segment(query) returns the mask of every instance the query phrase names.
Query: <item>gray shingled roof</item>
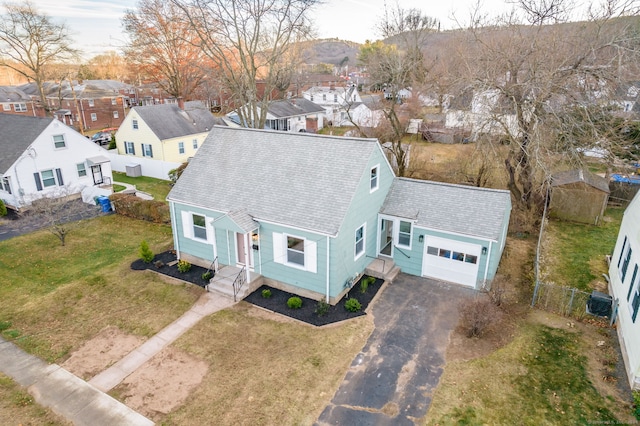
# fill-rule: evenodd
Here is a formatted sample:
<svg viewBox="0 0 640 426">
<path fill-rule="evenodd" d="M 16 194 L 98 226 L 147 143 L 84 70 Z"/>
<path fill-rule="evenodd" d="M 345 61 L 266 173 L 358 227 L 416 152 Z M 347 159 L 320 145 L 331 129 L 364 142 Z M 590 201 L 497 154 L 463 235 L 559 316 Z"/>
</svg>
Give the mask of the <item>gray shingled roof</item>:
<svg viewBox="0 0 640 426">
<path fill-rule="evenodd" d="M 385 200 L 380 213 L 415 220 L 418 226 L 465 235 L 498 240 L 502 230 L 505 211 L 511 209 L 510 195 L 508 191 L 442 183 L 404 178 L 396 178 Z"/>
<path fill-rule="evenodd" d="M 221 119 L 214 117 L 204 104 L 199 101 L 194 101 L 190 102 L 185 102 L 185 111 L 180 109 L 177 104 L 166 104 L 134 107 L 133 109 L 155 134 L 160 140 L 164 140 L 188 135 L 207 132 L 215 125 L 223 125 L 225 124 Z"/>
<path fill-rule="evenodd" d="M 294 99 L 277 100 L 269 103 L 268 110 L 269 113 L 278 118 L 292 117 L 306 114 L 321 113 L 325 112 L 325 108 L 304 98 L 296 98 Z"/>
<path fill-rule="evenodd" d="M 588 171 L 579 169 L 566 171 L 557 173 L 552 176 L 552 186 L 555 187 L 579 182 L 583 182 L 595 188 L 607 193 L 610 193 L 608 181 L 604 178 L 593 174 Z"/>
<path fill-rule="evenodd" d="M 26 101 L 30 101 L 31 99 L 25 92 L 16 87 L 12 86 L 0 86 L 0 102 L 13 102 Z"/>
<path fill-rule="evenodd" d="M 119 90 L 132 88 L 134 86 L 114 80 L 86 80 L 81 83 L 73 80 L 73 89 L 77 98 L 86 99 L 121 96 Z M 60 96 L 65 99 L 70 99 L 74 97 L 69 81 L 66 80 L 61 83 L 49 81 L 43 83 L 43 88 L 46 97 L 52 97 L 57 98 Z M 39 96 L 36 83 L 32 82 L 17 87 L 29 95 L 34 96 Z"/>
<path fill-rule="evenodd" d="M 253 219 L 273 222 L 333 235 L 338 232 L 372 153 L 379 148 L 375 139 L 337 137 L 309 134 L 238 128 L 225 128 L 215 126 L 167 197 L 170 201 L 183 202 L 226 213 L 244 209 Z"/>
<path fill-rule="evenodd" d="M 0 174 L 6 173 L 11 166 L 25 151 L 32 142 L 49 126 L 53 119 L 14 115 L 0 113 Z"/>
</svg>

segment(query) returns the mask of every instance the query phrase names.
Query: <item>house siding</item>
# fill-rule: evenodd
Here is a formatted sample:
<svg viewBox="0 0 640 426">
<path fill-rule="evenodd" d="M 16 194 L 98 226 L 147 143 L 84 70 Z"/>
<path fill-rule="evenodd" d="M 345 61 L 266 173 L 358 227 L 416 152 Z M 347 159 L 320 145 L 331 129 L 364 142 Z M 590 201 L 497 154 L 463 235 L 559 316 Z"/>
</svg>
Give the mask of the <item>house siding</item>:
<svg viewBox="0 0 640 426">
<path fill-rule="evenodd" d="M 377 256 L 377 223 L 378 213 L 394 180 L 394 174 L 386 159 L 382 150 L 379 148 L 374 150 L 363 172 L 354 197 L 336 238 L 332 239 L 330 256 L 331 272 L 331 292 L 333 297 L 343 291 L 347 280 L 362 272 L 365 268 Z M 355 231 L 365 223 L 365 253 L 355 260 Z M 378 189 L 370 193 L 370 178 L 371 168 L 379 165 L 378 180 Z"/>
<path fill-rule="evenodd" d="M 198 240 L 185 235 L 185 224 L 183 218 L 183 213 L 194 213 L 204 216 L 206 223 L 210 224 L 214 220 L 222 215 L 222 213 L 216 212 L 201 208 L 172 202 L 170 207 L 174 212 L 173 218 L 174 247 L 178 250 L 179 254 L 186 253 L 204 261 L 199 263 L 206 263 L 214 260 L 214 251 L 213 240 L 209 241 Z M 225 236 L 223 231 L 215 230 L 216 251 L 220 264 L 229 264 L 229 258 Z M 208 233 L 213 230 L 213 224 L 207 230 Z"/>
<path fill-rule="evenodd" d="M 619 302 L 618 313 L 616 318 L 618 335 L 629 381 L 633 388 L 640 390 L 640 313 L 633 322 L 630 306 L 633 299 L 633 295 L 628 299 L 633 277 L 633 271 L 636 264 L 640 269 L 640 196 L 636 195 L 624 214 L 617 241 L 613 253 L 609 269 L 610 285 L 610 291 L 613 298 Z M 625 238 L 632 251 L 624 281 L 621 276 L 618 265 L 623 248 Z M 636 286 L 640 278 L 636 276 Z"/>
<path fill-rule="evenodd" d="M 161 141 L 162 158 L 158 157 L 158 159 L 171 162 L 183 163 L 187 161 L 189 158 L 194 156 L 197 151 L 198 150 L 193 148 L 193 140 L 197 138 L 199 148 L 207 137 L 208 133 L 199 133 L 165 140 Z M 183 142 L 185 150 L 184 154 L 179 154 L 179 142 Z M 156 151 L 154 146 L 154 160 L 156 155 Z"/>
<path fill-rule="evenodd" d="M 163 160 L 163 147 L 160 140 L 144 121 L 138 115 L 135 110 L 131 110 L 116 133 L 116 146 L 119 155 L 127 155 L 133 157 L 143 157 L 141 143 L 151 144 L 153 152 L 152 159 L 159 160 Z M 135 154 L 126 154 L 125 142 L 134 142 Z M 138 120 L 138 129 L 133 129 L 133 120 Z"/>
</svg>

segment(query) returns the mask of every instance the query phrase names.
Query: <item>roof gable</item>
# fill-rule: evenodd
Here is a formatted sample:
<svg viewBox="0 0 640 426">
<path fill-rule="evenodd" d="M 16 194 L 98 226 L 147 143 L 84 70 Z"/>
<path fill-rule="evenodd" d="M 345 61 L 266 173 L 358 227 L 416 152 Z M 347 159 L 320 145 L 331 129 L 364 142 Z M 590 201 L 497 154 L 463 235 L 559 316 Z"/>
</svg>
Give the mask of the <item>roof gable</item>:
<svg viewBox="0 0 640 426">
<path fill-rule="evenodd" d="M 588 185 L 607 193 L 610 193 L 609 185 L 607 179 L 593 174 L 586 170 L 576 169 L 557 173 L 552 176 L 552 186 L 555 187 L 573 183 L 583 182 Z"/>
<path fill-rule="evenodd" d="M 284 118 L 316 113 L 322 113 L 325 111 L 323 107 L 312 102 L 304 98 L 296 98 L 294 99 L 279 100 L 270 102 L 268 108 L 268 113 L 276 118 Z"/>
<path fill-rule="evenodd" d="M 336 235 L 350 207 L 351 201 L 365 172 L 369 158 L 379 148 L 376 139 L 349 138 L 240 128 L 225 128 L 215 126 L 168 196 L 169 200 L 187 203 L 228 214 L 243 209 L 251 218 L 318 232 L 329 235 Z"/>
<path fill-rule="evenodd" d="M 381 209 L 380 213 L 414 220 L 417 226 L 459 234 L 497 240 L 499 239 L 503 229 L 506 211 L 510 211 L 511 205 L 510 195 L 508 191 L 404 178 L 396 178 Z"/>
<path fill-rule="evenodd" d="M 161 140 L 175 138 L 195 134 L 208 132 L 215 125 L 225 123 L 212 115 L 203 103 L 198 101 L 192 102 L 186 102 L 184 111 L 176 104 L 168 104 L 134 107 L 133 109 L 137 114 L 157 136 Z"/>
<path fill-rule="evenodd" d="M 0 153 L 0 174 L 4 174 L 11 166 L 52 122 L 53 118 L 43 118 L 6 114 L 0 113 Z"/>
</svg>

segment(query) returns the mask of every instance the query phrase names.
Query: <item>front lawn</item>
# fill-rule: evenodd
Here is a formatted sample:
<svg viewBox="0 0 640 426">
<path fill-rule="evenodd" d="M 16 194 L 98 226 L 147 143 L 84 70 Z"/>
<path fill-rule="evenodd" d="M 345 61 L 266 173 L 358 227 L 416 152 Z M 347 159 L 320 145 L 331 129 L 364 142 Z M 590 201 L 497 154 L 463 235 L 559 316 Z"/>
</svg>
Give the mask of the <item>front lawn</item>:
<svg viewBox="0 0 640 426">
<path fill-rule="evenodd" d="M 606 211 L 600 226 L 596 226 L 565 221 L 555 220 L 549 220 L 545 231 L 541 265 L 541 280 L 545 282 L 552 282 L 563 286 L 574 287 L 587 292 L 596 288 L 602 291 L 607 289 L 597 287 L 597 281 L 604 282 L 602 275 L 608 273 L 606 257 L 613 252 L 624 210 L 620 208 L 610 208 Z"/>
<path fill-rule="evenodd" d="M 513 424 L 534 425 L 618 424 L 616 416 L 622 416 L 621 420 L 628 420 L 628 410 L 612 398 L 604 398 L 595 388 L 587 371 L 588 362 L 585 352 L 598 350 L 585 345 L 582 332 L 575 328 L 558 328 L 529 320 L 520 325 L 512 342 L 488 356 L 470 361 L 456 361 L 448 363 L 434 397 L 427 424 L 432 425 L 488 424 L 503 425 Z M 558 323 L 564 324 L 561 318 Z"/>
<path fill-rule="evenodd" d="M 7 425 L 38 425 L 57 426 L 70 425 L 70 423 L 55 414 L 49 409 L 43 408 L 34 402 L 34 398 L 23 388 L 8 377 L 0 373 L 0 424 Z"/>
<path fill-rule="evenodd" d="M 170 284 L 151 272 L 143 273 L 130 270 L 130 263 L 137 258 L 140 241 L 146 239 L 154 252 L 168 249 L 172 241 L 170 228 L 116 215 L 109 215 L 81 222 L 68 236 L 66 246 L 61 246 L 57 238 L 45 230 L 0 242 L 0 268 L 3 272 L 0 290 L 2 335 L 31 353 L 51 362 L 57 362 L 107 325 L 115 325 L 126 332 L 142 336 L 151 336 L 178 317 L 193 304 L 202 290 L 194 286 Z"/>
<path fill-rule="evenodd" d="M 115 182 L 120 182 L 135 185 L 138 190 L 148 193 L 153 196 L 156 201 L 165 201 L 168 194 L 171 189 L 171 185 L 170 181 L 143 176 L 137 177 L 131 177 L 126 175 L 126 173 L 118 172 L 113 172 L 113 178 Z"/>
</svg>

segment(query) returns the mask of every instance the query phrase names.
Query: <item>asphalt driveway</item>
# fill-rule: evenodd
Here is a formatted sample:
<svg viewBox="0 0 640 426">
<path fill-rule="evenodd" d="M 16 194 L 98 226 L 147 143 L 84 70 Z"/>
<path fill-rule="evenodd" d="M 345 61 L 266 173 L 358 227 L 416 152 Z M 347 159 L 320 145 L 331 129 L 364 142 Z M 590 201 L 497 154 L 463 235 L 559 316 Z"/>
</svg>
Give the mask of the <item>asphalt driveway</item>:
<svg viewBox="0 0 640 426">
<path fill-rule="evenodd" d="M 375 328 L 366 345 L 353 361 L 344 379 L 332 400 L 319 417 L 317 425 L 413 425 L 414 421 L 425 416 L 430 405 L 433 391 L 437 385 L 445 363 L 444 357 L 450 334 L 457 324 L 459 300 L 473 296 L 475 291 L 464 287 L 404 274 L 400 274 L 392 284 L 386 287 L 373 307 L 371 312 L 374 317 Z"/>
</svg>

